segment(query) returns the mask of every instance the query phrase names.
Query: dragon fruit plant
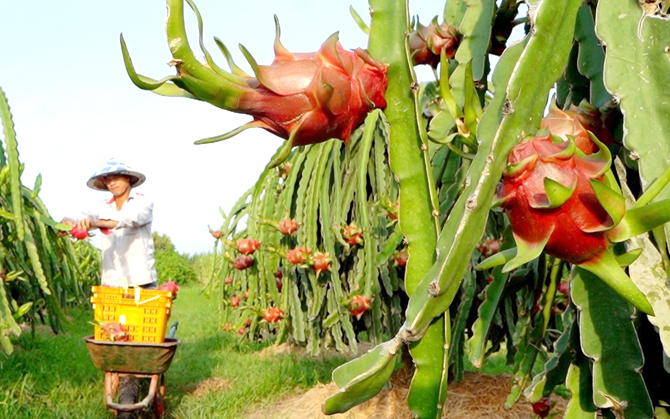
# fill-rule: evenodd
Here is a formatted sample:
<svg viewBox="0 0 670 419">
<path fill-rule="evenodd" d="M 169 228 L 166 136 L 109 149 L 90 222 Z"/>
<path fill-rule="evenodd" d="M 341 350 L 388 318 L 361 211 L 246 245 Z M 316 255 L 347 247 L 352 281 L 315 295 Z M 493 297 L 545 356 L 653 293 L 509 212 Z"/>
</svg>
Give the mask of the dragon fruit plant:
<svg viewBox="0 0 670 419">
<path fill-rule="evenodd" d="M 196 62 L 186 44 L 181 1 L 170 0 L 167 30 L 178 75 L 158 82 L 136 75 L 124 47 L 127 70 L 137 86 L 163 94 L 198 98 L 232 111 L 247 111 L 255 118 L 250 124 L 210 141 L 224 139 L 250 126 L 260 126 L 289 140 L 269 166 L 285 160 L 291 171 L 267 170 L 226 216 L 222 226 L 220 282 L 224 298 L 250 290 L 249 299 L 233 313 L 240 319 L 258 318 L 260 308 L 277 307 L 285 312 L 276 332 L 278 339 L 301 343 L 312 353 L 331 343 L 340 350 L 353 349 L 362 326 L 376 347 L 332 372 L 339 390 L 324 403 L 325 414 L 341 413 L 379 393 L 407 350 L 414 364 L 407 402 L 415 418 L 441 418 L 450 379 L 461 380 L 466 355 L 474 366 L 481 366 L 487 355 L 505 346 L 514 371 L 507 407 L 523 397 L 540 407 L 560 383 L 571 392 L 565 417 L 615 416 L 631 419 L 651 419 L 655 408 L 664 409 L 657 385 L 668 378 L 659 352 L 670 355 L 670 294 L 667 283 L 670 261 L 667 245 L 670 188 L 664 188 L 668 179 L 670 93 L 669 22 L 666 2 L 554 0 L 529 0 L 529 14 L 520 16 L 517 0 L 487 1 L 448 0 L 432 26 L 413 32 L 407 0 L 370 0 L 368 59 L 359 67 L 376 80 L 366 92 L 371 101 L 342 126 L 332 114 L 335 107 L 309 108 L 283 131 L 273 124 L 284 117 L 230 104 L 229 99 L 273 90 L 266 99 L 276 101 L 274 87 L 289 64 L 303 70 L 305 56 L 287 53 L 277 40 L 275 64 L 261 68 L 246 54 L 256 77 L 247 76 L 231 62 L 231 72 L 219 70 L 205 51 L 207 66 Z M 263 243 L 252 269 L 235 270 L 231 262 L 235 251 L 227 242 L 250 236 Z M 420 84 L 413 69 L 426 53 L 437 79 Z M 330 52 L 329 57 L 352 57 L 331 39 L 313 57 Z M 319 252 L 333 257 L 318 274 L 307 259 Z M 356 104 L 351 83 L 329 85 Z M 253 339 L 268 322 L 255 320 L 242 333 Z M 279 232 L 279 219 L 300 222 L 299 230 Z M 309 75 L 298 95 L 318 97 Z M 514 26 L 527 32 L 518 43 L 506 42 Z M 362 241 L 340 227 L 354 224 L 362 230 Z M 499 240 L 496 249 L 476 248 L 489 238 Z M 297 248 L 314 250 L 300 261 L 297 253 L 287 254 Z M 544 117 L 550 91 L 555 91 L 553 109 Z M 281 293 L 273 274 L 282 266 Z M 239 80 L 253 81 L 253 89 L 240 88 Z M 350 304 L 355 296 L 370 298 L 363 304 Z M 546 356 L 547 362 L 539 374 L 534 366 Z M 224 285 L 223 277 L 234 276 L 234 284 Z M 311 122 L 325 114 L 324 125 Z M 494 67 L 489 55 L 501 56 Z M 244 228 L 237 227 L 245 216 L 249 220 Z M 346 141 L 322 141 L 333 136 Z"/>
</svg>

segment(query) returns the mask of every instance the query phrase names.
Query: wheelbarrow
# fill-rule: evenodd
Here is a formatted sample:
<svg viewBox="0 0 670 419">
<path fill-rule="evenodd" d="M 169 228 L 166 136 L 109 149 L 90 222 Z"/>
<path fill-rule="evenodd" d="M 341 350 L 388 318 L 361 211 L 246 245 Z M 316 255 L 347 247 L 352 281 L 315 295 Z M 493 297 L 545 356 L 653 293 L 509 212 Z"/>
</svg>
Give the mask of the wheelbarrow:
<svg viewBox="0 0 670 419">
<path fill-rule="evenodd" d="M 168 338 L 162 343 L 124 342 L 95 341 L 93 336 L 83 337 L 95 367 L 105 372 L 104 393 L 106 407 L 112 410 L 113 414 L 121 418 L 133 417 L 131 412 L 144 410 L 151 407 L 157 419 L 161 419 L 165 411 L 165 380 L 164 375 L 171 363 L 180 342 L 178 339 Z M 125 377 L 146 378 L 150 381 L 148 395 L 138 402 L 136 393 L 128 396 L 118 384 Z M 174 336 L 176 329 L 176 322 L 172 328 L 170 336 Z M 118 403 L 113 401 L 118 393 L 119 397 Z"/>
</svg>

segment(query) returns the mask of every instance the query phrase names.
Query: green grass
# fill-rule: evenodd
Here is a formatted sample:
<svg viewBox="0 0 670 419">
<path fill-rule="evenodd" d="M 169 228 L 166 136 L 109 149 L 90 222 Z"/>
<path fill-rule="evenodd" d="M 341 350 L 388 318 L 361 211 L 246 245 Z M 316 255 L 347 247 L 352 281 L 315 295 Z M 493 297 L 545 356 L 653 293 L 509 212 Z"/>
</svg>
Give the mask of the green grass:
<svg viewBox="0 0 670 419">
<path fill-rule="evenodd" d="M 225 333 L 221 330 L 222 319 L 215 302 L 200 295 L 200 287 L 182 287 L 169 323 L 179 321 L 178 338 L 182 341 L 171 367 L 166 373 L 168 418 L 243 418 L 245 413 L 279 399 L 300 388 L 307 389 L 319 382 L 329 382 L 331 371 L 345 359 L 314 360 L 287 356 L 266 358 L 257 355 L 267 344 L 239 342 L 236 335 Z M 103 373 L 93 366 L 82 337 L 92 334 L 92 326 L 86 322 L 93 318 L 90 308 L 71 311 L 73 324 L 66 333 L 55 336 L 43 328 L 34 334 L 28 333 L 16 340 L 16 351 L 11 357 L 0 353 L 0 418 L 83 418 L 113 418 L 103 405 Z M 202 383 L 220 383 L 225 380 L 230 385 L 226 388 L 205 392 L 194 390 L 208 387 Z"/>
</svg>

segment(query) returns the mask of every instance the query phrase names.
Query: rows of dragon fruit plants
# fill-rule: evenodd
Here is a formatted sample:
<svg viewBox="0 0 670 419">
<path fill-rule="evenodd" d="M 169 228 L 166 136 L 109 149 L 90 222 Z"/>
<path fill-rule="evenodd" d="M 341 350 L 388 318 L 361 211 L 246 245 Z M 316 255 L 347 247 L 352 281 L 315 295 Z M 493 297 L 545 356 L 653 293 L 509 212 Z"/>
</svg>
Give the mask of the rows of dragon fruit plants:
<svg viewBox="0 0 670 419">
<path fill-rule="evenodd" d="M 0 344 L 6 354 L 14 352 L 11 338 L 22 334 L 22 324 L 33 326 L 48 323 L 54 333 L 60 332 L 67 321 L 63 311 L 66 307 L 85 301 L 88 294 L 88 287 L 96 281 L 100 274 L 100 253 L 87 242 L 74 243 L 68 232 L 70 228 L 53 220 L 39 196 L 41 177 L 37 177 L 35 185 L 32 189 L 22 184 L 20 178 L 23 165 L 19 161 L 18 145 L 8 102 L 4 93 L 0 88 L 0 115 L 3 127 L 4 141 L 0 143 L 0 239 Z"/>
<path fill-rule="evenodd" d="M 395 226 L 395 185 L 388 168 L 385 141 L 381 133 L 366 141 L 359 129 L 352 136 L 347 147 L 335 141 L 298 149 L 281 165 L 266 172 L 263 183 L 259 183 L 238 205 L 246 208 L 236 213 L 232 222 L 225 222 L 221 229 L 212 232 L 221 245 L 214 250 L 220 257 L 219 273 L 210 286 L 220 286 L 225 306 L 235 308 L 235 314 L 223 325 L 225 329 L 253 337 L 258 335 L 260 326 L 266 327 L 263 336 L 268 336 L 268 328 L 276 329 L 280 341 L 287 340 L 306 345 L 311 353 L 318 353 L 323 346 L 335 346 L 339 351 L 356 350 L 358 332 L 365 331 L 370 341 L 377 342 L 397 331 L 402 319 L 401 276 L 406 257 L 402 249 L 402 237 Z M 240 231 L 236 227 L 243 216 L 247 224 Z M 368 160 L 365 171 L 358 169 L 361 160 Z M 361 212 L 363 206 L 370 211 Z"/>
<path fill-rule="evenodd" d="M 421 26 L 412 34 L 407 2 L 400 0 L 370 0 L 371 26 L 356 17 L 370 37 L 366 62 L 377 81 L 385 71 L 389 81 L 382 101 L 375 90 L 368 108 L 356 106 L 354 121 L 366 121 L 362 139 L 372 141 L 378 131 L 384 134 L 390 168 L 399 185 L 397 219 L 409 257 L 404 272 L 404 290 L 409 296 L 405 321 L 395 337 L 334 372 L 333 378 L 340 388 L 323 406 L 327 414 L 344 411 L 380 392 L 405 348 L 409 349 L 415 368 L 408 403 L 416 418 L 440 418 L 450 376 L 460 378 L 465 344 L 474 365 L 481 365 L 487 354 L 505 344 L 516 373 L 508 407 L 525 394 L 543 418 L 550 413 L 548 397 L 560 382 L 572 392 L 566 417 L 612 416 L 649 418 L 664 399 L 659 389 L 669 376 L 662 367 L 661 344 L 667 349 L 667 258 L 665 233 L 657 228 L 652 241 L 635 236 L 668 221 L 667 200 L 668 195 L 667 125 L 661 116 L 668 106 L 661 100 L 667 93 L 667 42 L 649 42 L 653 39 L 669 39 L 665 4 L 601 0 L 596 7 L 577 0 L 529 1 L 530 13 L 521 18 L 516 1 L 447 1 L 443 13 L 444 24 L 433 23 L 430 35 Z M 321 61 L 342 57 L 342 49 L 331 40 L 312 58 L 288 53 L 277 40 L 275 63 L 261 67 L 245 52 L 256 77 L 249 77 L 234 64 L 222 43 L 218 42 L 233 72 L 222 71 L 204 50 L 208 65 L 199 64 L 188 47 L 183 26 L 183 1 L 170 0 L 167 31 L 178 74 L 158 82 L 136 74 L 123 44 L 127 70 L 136 86 L 164 95 L 197 98 L 228 110 L 251 114 L 255 120 L 241 129 L 259 125 L 288 139 L 268 167 L 276 166 L 290 155 L 292 145 L 316 143 L 334 136 L 346 141 L 354 124 L 342 124 L 343 98 L 350 98 L 355 87 L 384 89 L 384 83 L 330 83 L 328 74 L 319 70 Z M 236 105 L 238 98 L 262 93 L 279 104 L 289 98 L 311 101 L 310 107 L 283 107 L 297 112 L 289 114 Z M 418 85 L 412 69 L 419 58 L 443 45 L 445 52 L 424 62 L 436 68 L 437 83 Z M 266 188 L 269 170 L 260 177 L 252 203 L 243 198 L 233 212 L 241 215 L 249 205 L 258 207 L 277 200 Z M 538 132 L 550 88 L 556 87 L 558 107 L 544 122 L 554 134 Z M 505 42 L 513 27 L 524 22 L 528 36 L 511 47 Z M 323 202 L 315 199 L 290 203 L 318 213 Z M 346 58 L 337 64 L 348 76 L 361 77 Z M 545 371 L 533 378 L 533 365 L 547 356 Z M 501 251 L 482 263 L 486 255 L 502 235 Z M 502 55 L 489 81 L 490 54 Z M 490 206 L 495 194 L 509 221 Z M 284 78 L 295 73 L 301 74 L 299 89 Z M 238 217 L 228 217 L 222 231 L 230 232 Z M 333 162 L 325 158 L 313 163 L 324 171 Z M 646 84 L 636 86 L 637 68 L 647 68 L 641 74 Z M 279 132 L 273 125 L 290 123 L 288 131 Z M 626 252 L 623 242 L 643 250 Z M 644 351 L 651 366 L 641 369 Z M 630 322 L 635 307 L 640 310 L 636 322 Z M 229 138 L 237 130 L 206 142 Z M 383 113 L 368 110 L 388 104 Z M 620 267 L 628 267 L 632 281 Z"/>
</svg>

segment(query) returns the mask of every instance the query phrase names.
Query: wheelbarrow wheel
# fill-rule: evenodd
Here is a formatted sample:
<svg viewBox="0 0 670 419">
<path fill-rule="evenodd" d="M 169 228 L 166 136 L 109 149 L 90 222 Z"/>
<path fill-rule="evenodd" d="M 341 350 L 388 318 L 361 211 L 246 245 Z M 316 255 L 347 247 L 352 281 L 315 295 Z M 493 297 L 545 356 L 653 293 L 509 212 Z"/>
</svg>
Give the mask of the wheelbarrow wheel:
<svg viewBox="0 0 670 419">
<path fill-rule="evenodd" d="M 118 396 L 119 404 L 133 404 L 138 401 L 140 386 L 139 380 L 135 377 L 129 376 L 121 376 L 119 384 Z M 135 412 L 119 412 L 117 416 L 118 419 L 132 419 L 136 418 Z"/>
<path fill-rule="evenodd" d="M 166 390 L 164 376 L 165 375 L 161 375 L 160 385 L 155 394 L 153 402 L 153 408 L 154 414 L 156 419 L 162 419 L 165 413 L 165 396 Z"/>
</svg>

